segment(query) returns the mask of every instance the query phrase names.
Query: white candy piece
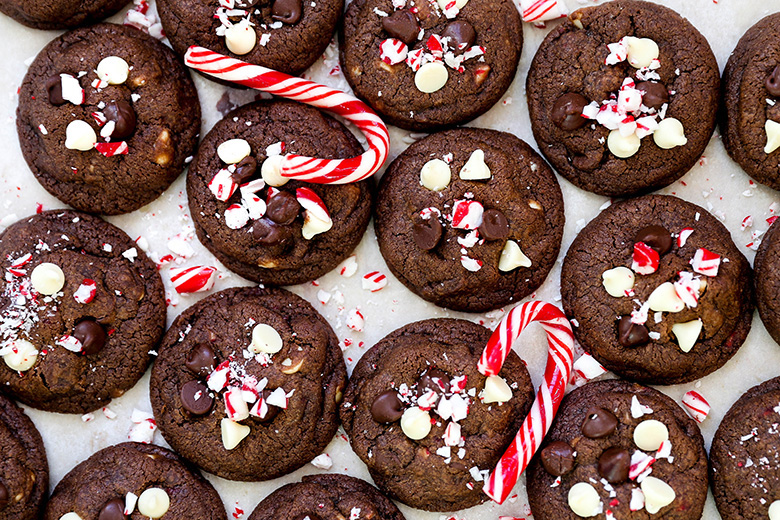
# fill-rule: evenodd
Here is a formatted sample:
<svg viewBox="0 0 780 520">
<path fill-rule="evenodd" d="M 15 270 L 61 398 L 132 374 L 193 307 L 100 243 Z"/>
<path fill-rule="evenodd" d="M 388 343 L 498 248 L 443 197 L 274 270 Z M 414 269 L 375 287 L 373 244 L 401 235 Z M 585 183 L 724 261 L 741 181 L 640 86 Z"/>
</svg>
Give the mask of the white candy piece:
<svg viewBox="0 0 780 520">
<path fill-rule="evenodd" d="M 432 191 L 441 191 L 449 185 L 451 180 L 451 171 L 449 165 L 441 159 L 433 159 L 424 164 L 420 171 L 420 183 L 426 188 Z"/>
<path fill-rule="evenodd" d="M 106 81 L 112 85 L 118 85 L 122 84 L 127 80 L 129 73 L 129 65 L 125 60 L 117 56 L 110 56 L 101 60 L 98 65 L 96 70 L 100 79 Z"/>
<path fill-rule="evenodd" d="M 482 402 L 486 404 L 495 403 L 502 403 L 511 399 L 512 395 L 512 391 L 511 389 L 504 379 L 499 376 L 495 375 L 487 377 L 484 389 L 481 394 Z"/>
<path fill-rule="evenodd" d="M 656 145 L 663 149 L 670 149 L 678 146 L 682 146 L 687 143 L 687 139 L 684 134 L 684 128 L 681 122 L 674 118 L 668 117 L 659 122 L 658 127 L 653 134 L 653 138 Z"/>
<path fill-rule="evenodd" d="M 290 179 L 281 175 L 281 166 L 285 156 L 279 155 L 275 155 L 267 158 L 261 165 L 261 176 L 263 180 L 268 186 L 279 187 L 287 183 Z"/>
<path fill-rule="evenodd" d="M 520 267 L 530 267 L 532 264 L 531 260 L 523 253 L 519 245 L 514 240 L 507 240 L 507 241 L 501 253 L 499 261 L 499 271 L 508 272 Z"/>
<path fill-rule="evenodd" d="M 63 99 L 75 105 L 81 105 L 84 101 L 84 90 L 82 89 L 78 79 L 69 74 L 60 73 L 60 80 Z"/>
<path fill-rule="evenodd" d="M 490 170 L 484 161 L 484 151 L 480 149 L 476 149 L 472 153 L 468 160 L 461 169 L 459 173 L 459 177 L 464 180 L 481 180 L 490 179 L 492 175 Z"/>
<path fill-rule="evenodd" d="M 425 63 L 415 74 L 415 85 L 417 89 L 424 93 L 432 93 L 441 89 L 447 82 L 449 73 L 446 66 L 441 61 Z"/>
<path fill-rule="evenodd" d="M 650 476 L 646 476 L 642 481 L 640 486 L 645 498 L 645 508 L 649 514 L 656 514 L 660 509 L 672 503 L 676 497 L 675 491 L 665 482 L 655 477 Z"/>
<path fill-rule="evenodd" d="M 32 368 L 36 361 L 39 353 L 32 343 L 26 340 L 19 339 L 12 342 L 10 346 L 10 351 L 4 354 L 3 358 L 7 366 L 13 370 L 20 372 L 26 371 Z M 2 350 L 5 350 L 9 347 L 6 347 Z"/>
<path fill-rule="evenodd" d="M 248 18 L 244 18 L 239 23 L 232 25 L 225 30 L 225 41 L 226 45 L 231 52 L 237 55 L 244 55 L 248 53 L 256 46 L 257 36 L 255 29 L 251 27 Z"/>
<path fill-rule="evenodd" d="M 253 328 L 252 335 L 252 340 L 248 350 L 256 354 L 263 353 L 274 354 L 278 352 L 282 349 L 283 343 L 282 339 L 278 332 L 274 328 L 267 324 L 258 324 Z"/>
<path fill-rule="evenodd" d="M 569 490 L 568 497 L 568 504 L 572 511 L 579 516 L 585 518 L 597 515 L 602 511 L 603 505 L 596 489 L 591 484 L 584 482 L 578 482 Z"/>
<path fill-rule="evenodd" d="M 623 136 L 619 130 L 612 130 L 609 135 L 607 141 L 608 148 L 613 155 L 620 158 L 627 158 L 632 156 L 637 153 L 641 145 L 641 140 L 634 134 Z"/>
<path fill-rule="evenodd" d="M 657 420 L 651 419 L 644 421 L 637 425 L 634 431 L 633 438 L 635 443 L 641 450 L 648 451 L 654 451 L 658 450 L 662 443 L 669 439 L 669 432 L 667 427 L 661 422 Z"/>
<path fill-rule="evenodd" d="M 144 516 L 154 519 L 162 517 L 168 510 L 170 506 L 170 498 L 164 489 L 154 487 L 146 489 L 142 492 L 138 499 L 137 506 L 139 512 Z"/>
<path fill-rule="evenodd" d="M 40 264 L 34 268 L 31 274 L 30 279 L 34 290 L 43 295 L 53 295 L 57 293 L 63 288 L 65 281 L 64 273 L 60 267 L 55 264 L 46 262 Z"/>
<path fill-rule="evenodd" d="M 68 512 L 60 517 L 59 520 L 82 520 L 82 519 L 77 513 L 73 512 Z"/>
<path fill-rule="evenodd" d="M 780 148 L 780 123 L 768 119 L 765 124 L 765 129 L 767 137 L 767 142 L 764 148 L 764 153 L 769 154 Z"/>
<path fill-rule="evenodd" d="M 92 149 L 97 141 L 97 134 L 90 124 L 82 120 L 75 120 L 70 122 L 66 128 L 66 136 L 65 147 L 72 150 L 87 151 Z"/>
<path fill-rule="evenodd" d="M 443 10 L 447 9 L 448 5 L 452 3 L 452 0 L 437 0 L 439 7 Z M 462 9 L 468 2 L 470 0 L 455 0 L 454 7 L 458 9 Z"/>
<path fill-rule="evenodd" d="M 698 339 L 702 329 L 702 319 L 697 319 L 684 323 L 677 323 L 672 326 L 672 332 L 677 339 L 680 349 L 684 352 L 689 352 L 693 347 Z"/>
<path fill-rule="evenodd" d="M 405 410 L 400 421 L 402 431 L 407 437 L 413 440 L 419 440 L 424 438 L 431 432 L 431 427 L 430 416 L 428 412 L 423 410 L 415 406 Z"/>
<path fill-rule="evenodd" d="M 657 44 L 652 39 L 646 38 L 629 37 L 624 38 L 627 45 L 627 59 L 630 65 L 638 69 L 650 66 L 653 60 L 658 58 L 659 54 L 659 49 Z"/>
<path fill-rule="evenodd" d="M 632 270 L 624 266 L 621 266 L 608 270 L 602 273 L 603 286 L 609 295 L 615 297 L 626 297 L 628 292 L 632 290 L 635 282 L 635 276 Z"/>
<path fill-rule="evenodd" d="M 768 514 L 769 520 L 780 520 L 780 500 L 774 500 L 770 505 L 768 509 Z"/>
<path fill-rule="evenodd" d="M 672 282 L 664 282 L 651 293 L 647 301 L 651 310 L 659 312 L 670 312 L 674 313 L 682 311 L 685 307 L 684 303 L 679 297 Z"/>
<path fill-rule="evenodd" d="M 240 424 L 230 420 L 230 419 L 225 418 L 221 420 L 221 433 L 223 445 L 226 450 L 233 450 L 250 432 L 250 427 L 245 425 Z"/>
<path fill-rule="evenodd" d="M 302 227 L 302 235 L 304 239 L 311 240 L 315 235 L 326 232 L 332 228 L 333 224 L 332 219 L 323 220 L 315 216 L 311 210 L 306 210 L 304 213 L 304 223 Z"/>
<path fill-rule="evenodd" d="M 243 139 L 231 139 L 221 143 L 217 148 L 217 154 L 222 161 L 227 164 L 235 164 L 251 154 L 251 147 L 247 141 Z"/>
</svg>

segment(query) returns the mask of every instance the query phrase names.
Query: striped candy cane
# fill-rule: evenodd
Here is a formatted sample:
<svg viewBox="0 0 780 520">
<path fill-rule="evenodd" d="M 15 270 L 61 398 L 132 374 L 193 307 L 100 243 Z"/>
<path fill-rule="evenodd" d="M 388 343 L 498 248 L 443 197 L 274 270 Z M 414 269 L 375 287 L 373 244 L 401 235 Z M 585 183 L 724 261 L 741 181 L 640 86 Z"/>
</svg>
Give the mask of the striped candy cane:
<svg viewBox="0 0 780 520">
<path fill-rule="evenodd" d="M 512 443 L 506 451 L 485 483 L 483 490 L 494 501 L 501 503 L 507 498 L 521 474 L 526 468 L 548 430 L 563 398 L 573 365 L 573 332 L 567 319 L 560 309 L 546 302 L 530 301 L 514 308 L 506 315 L 491 336 L 478 364 L 478 371 L 487 377 L 498 374 L 515 340 L 530 322 L 539 322 L 546 332 L 548 341 L 548 355 L 544 378 L 531 409 Z"/>
<path fill-rule="evenodd" d="M 568 16 L 568 11 L 562 0 L 514 0 L 518 6 L 524 22 L 541 22 Z"/>
<path fill-rule="evenodd" d="M 320 108 L 342 117 L 357 125 L 368 141 L 369 150 L 357 157 L 342 159 L 321 159 L 293 154 L 285 154 L 281 167 L 281 176 L 313 183 L 330 184 L 342 184 L 360 181 L 371 176 L 380 168 L 387 158 L 389 146 L 389 135 L 385 124 L 367 105 L 346 93 L 306 80 L 228 57 L 201 47 L 191 46 L 185 54 L 185 65 L 219 79 L 231 82 Z"/>
</svg>

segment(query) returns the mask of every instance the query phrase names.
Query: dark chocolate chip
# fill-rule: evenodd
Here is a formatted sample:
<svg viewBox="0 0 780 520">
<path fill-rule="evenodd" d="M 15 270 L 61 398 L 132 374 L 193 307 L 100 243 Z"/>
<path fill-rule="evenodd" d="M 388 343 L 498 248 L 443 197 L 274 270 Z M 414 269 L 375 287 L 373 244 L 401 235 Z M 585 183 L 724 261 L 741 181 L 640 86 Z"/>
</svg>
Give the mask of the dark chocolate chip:
<svg viewBox="0 0 780 520">
<path fill-rule="evenodd" d="M 636 89 L 643 92 L 642 100 L 642 104 L 647 107 L 659 110 L 664 104 L 669 102 L 669 94 L 666 87 L 662 83 L 645 81 L 637 84 Z"/>
<path fill-rule="evenodd" d="M 450 390 L 450 379 L 447 373 L 437 368 L 430 368 L 423 372 L 417 382 L 417 390 L 416 392 L 418 397 L 424 395 L 429 389 L 440 395 Z"/>
<path fill-rule="evenodd" d="M 671 250 L 673 242 L 670 232 L 662 226 L 656 225 L 651 225 L 639 230 L 634 237 L 634 242 L 643 242 L 649 246 L 661 255 L 668 253 Z"/>
<path fill-rule="evenodd" d="M 586 437 L 594 439 L 608 436 L 614 432 L 618 424 L 618 420 L 616 416 L 609 411 L 602 408 L 593 407 L 588 410 L 582 425 L 582 432 Z"/>
<path fill-rule="evenodd" d="M 399 39 L 408 45 L 417 40 L 420 29 L 416 16 L 410 10 L 401 9 L 382 19 L 382 28 L 393 38 Z"/>
<path fill-rule="evenodd" d="M 202 382 L 198 380 L 191 380 L 183 385 L 181 389 L 180 395 L 183 408 L 194 415 L 203 415 L 209 412 L 213 404 L 214 399 L 209 393 L 209 388 Z"/>
<path fill-rule="evenodd" d="M 281 191 L 268 199 L 266 216 L 277 224 L 283 225 L 287 225 L 293 222 L 300 212 L 300 205 L 295 196 L 288 192 Z"/>
<path fill-rule="evenodd" d="M 0 510 L 6 507 L 9 501 L 10 496 L 9 492 L 7 488 L 4 484 L 0 482 Z"/>
<path fill-rule="evenodd" d="M 276 406 L 267 404 L 267 399 L 271 394 L 273 390 L 265 389 L 260 392 L 260 398 L 266 402 L 267 406 L 267 411 L 265 417 L 259 418 L 261 417 L 256 418 L 261 422 L 270 422 L 279 414 L 280 408 Z"/>
<path fill-rule="evenodd" d="M 398 396 L 396 390 L 387 390 L 376 397 L 371 406 L 371 413 L 374 420 L 379 423 L 387 424 L 392 423 L 400 419 L 403 413 L 403 405 Z"/>
<path fill-rule="evenodd" d="M 136 127 L 136 115 L 132 106 L 127 102 L 123 100 L 109 102 L 103 112 L 108 121 L 114 121 L 115 125 L 114 129 L 110 136 L 112 140 L 121 140 L 131 135 L 134 131 Z"/>
<path fill-rule="evenodd" d="M 564 475 L 572 470 L 574 466 L 574 451 L 568 443 L 561 441 L 554 441 L 541 450 L 541 461 L 543 466 L 548 473 L 554 476 L 560 476 Z"/>
<path fill-rule="evenodd" d="M 66 101 L 62 95 L 62 86 L 60 74 L 58 74 L 47 79 L 45 83 L 45 87 L 48 93 L 49 102 L 53 105 L 60 106 L 66 103 Z"/>
<path fill-rule="evenodd" d="M 442 36 L 449 38 L 448 46 L 455 54 L 459 54 L 470 48 L 474 43 L 476 39 L 476 34 L 472 25 L 468 22 L 464 20 L 450 22 L 443 31 Z"/>
<path fill-rule="evenodd" d="M 104 347 L 107 337 L 106 333 L 102 326 L 93 318 L 85 318 L 74 326 L 73 336 L 81 342 L 82 346 L 82 353 L 89 355 L 96 354 Z"/>
<path fill-rule="evenodd" d="M 113 498 L 106 502 L 103 506 L 99 513 L 98 520 L 127 520 L 128 517 L 124 514 L 124 509 L 125 505 L 123 500 L 119 498 Z"/>
<path fill-rule="evenodd" d="M 780 96 L 780 65 L 777 65 L 773 70 L 771 74 L 766 78 L 765 83 L 765 87 L 769 94 L 773 96 Z"/>
<path fill-rule="evenodd" d="M 582 95 L 575 93 L 566 93 L 558 98 L 555 102 L 552 109 L 552 120 L 558 127 L 564 130 L 576 130 L 586 125 L 589 120 L 582 116 L 582 110 L 589 104 L 587 99 Z"/>
<path fill-rule="evenodd" d="M 261 244 L 270 246 L 280 244 L 286 241 L 289 237 L 288 233 L 285 233 L 284 229 L 269 219 L 264 217 L 254 222 L 253 227 L 253 237 Z"/>
<path fill-rule="evenodd" d="M 488 209 L 483 214 L 483 218 L 482 223 L 479 227 L 479 232 L 481 236 L 488 240 L 505 240 L 509 235 L 509 224 L 507 219 L 501 211 L 493 209 Z"/>
<path fill-rule="evenodd" d="M 231 176 L 233 182 L 240 185 L 247 182 L 255 175 L 257 168 L 257 163 L 254 157 L 250 156 L 247 156 L 240 161 L 236 166 L 235 170 Z"/>
<path fill-rule="evenodd" d="M 294 24 L 300 20 L 302 13 L 302 4 L 301 0 L 274 0 L 272 8 L 272 18 L 287 24 Z"/>
<path fill-rule="evenodd" d="M 617 447 L 611 447 L 603 452 L 599 458 L 598 463 L 598 473 L 609 482 L 613 484 L 620 484 L 628 479 L 631 457 L 627 450 Z"/>
<path fill-rule="evenodd" d="M 637 324 L 632 322 L 630 316 L 624 316 L 620 318 L 618 325 L 618 337 L 620 344 L 624 347 L 636 347 L 647 344 L 650 341 L 649 332 L 645 325 Z"/>
<path fill-rule="evenodd" d="M 439 242 L 443 233 L 443 229 L 441 224 L 435 216 L 432 216 L 431 218 L 417 222 L 413 226 L 413 237 L 416 244 L 420 249 L 427 251 L 434 249 Z"/>
<path fill-rule="evenodd" d="M 186 368 L 192 373 L 200 377 L 207 377 L 214 369 L 217 365 L 216 357 L 213 349 L 207 344 L 203 343 L 199 343 L 191 348 L 186 357 L 185 362 Z"/>
</svg>

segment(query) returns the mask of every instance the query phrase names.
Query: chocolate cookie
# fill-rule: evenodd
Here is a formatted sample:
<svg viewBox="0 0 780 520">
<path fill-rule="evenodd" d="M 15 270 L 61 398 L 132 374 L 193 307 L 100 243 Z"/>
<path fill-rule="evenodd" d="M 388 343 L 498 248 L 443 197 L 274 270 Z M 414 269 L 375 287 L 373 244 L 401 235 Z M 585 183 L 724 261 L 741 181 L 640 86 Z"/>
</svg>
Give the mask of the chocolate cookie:
<svg viewBox="0 0 780 520">
<path fill-rule="evenodd" d="M 435 304 L 452 309 L 476 312 L 488 310 L 520 300 L 531 293 L 542 284 L 558 256 L 564 224 L 563 201 L 560 188 L 551 169 L 529 145 L 510 134 L 486 129 L 462 128 L 431 135 L 413 144 L 391 164 L 381 181 L 375 214 L 375 228 L 381 252 L 393 274 L 412 291 Z"/>
<path fill-rule="evenodd" d="M 780 271 L 777 266 L 780 259 L 780 232 L 777 231 L 780 226 L 771 226 L 763 239 L 755 258 L 754 264 L 755 272 L 755 287 L 757 308 L 763 323 L 774 340 L 780 344 L 780 298 Z"/>
<path fill-rule="evenodd" d="M 780 420 L 780 378 L 774 378 L 752 388 L 738 399 L 725 415 L 713 439 L 710 454 L 710 474 L 713 493 L 718 510 L 723 520 L 767 520 L 775 520 L 780 512 L 780 488 L 777 484 L 780 479 L 778 427 Z"/>
<path fill-rule="evenodd" d="M 607 368 L 629 379 L 651 384 L 675 384 L 693 381 L 718 369 L 736 353 L 749 333 L 754 305 L 751 287 L 752 273 L 748 262 L 733 243 L 727 229 L 703 208 L 674 197 L 651 195 L 614 204 L 600 214 L 583 229 L 573 242 L 564 260 L 561 278 L 561 292 L 564 310 L 573 321 L 575 335 L 584 348 Z"/>
<path fill-rule="evenodd" d="M 336 474 L 305 475 L 300 483 L 290 483 L 274 491 L 257 506 L 247 520 L 308 519 L 313 520 L 343 520 L 348 518 L 378 520 L 404 520 L 405 518 L 394 503 L 365 481 L 345 475 Z"/>
<path fill-rule="evenodd" d="M 164 330 L 166 315 L 164 289 L 155 265 L 123 231 L 97 217 L 74 211 L 56 210 L 41 213 L 10 226 L 0 236 L 0 257 L 6 280 L 0 293 L 0 354 L 4 361 L 0 366 L 0 382 L 4 391 L 28 405 L 39 409 L 64 413 L 84 413 L 106 405 L 113 398 L 120 396 L 140 379 L 150 362 L 150 350 L 154 349 Z"/>
<path fill-rule="evenodd" d="M 157 424 L 166 440 L 180 454 L 207 471 L 232 480 L 257 481 L 273 479 L 299 468 L 317 456 L 331 440 L 338 426 L 337 407 L 346 383 L 346 370 L 337 338 L 328 324 L 306 301 L 286 290 L 255 288 L 226 289 L 198 302 L 179 316 L 165 335 L 151 375 L 150 396 Z"/>
<path fill-rule="evenodd" d="M 198 45 L 219 53 L 230 55 L 251 63 L 294 75 L 298 75 L 314 63 L 324 52 L 331 40 L 344 6 L 344 0 L 319 0 L 315 2 L 299 0 L 171 0 L 160 0 L 157 5 L 164 31 L 176 52 L 183 55 L 191 45 Z"/>
<path fill-rule="evenodd" d="M 730 57 L 724 70 L 721 108 L 719 118 L 723 143 L 731 157 L 754 179 L 777 190 L 780 186 L 780 137 L 780 83 L 780 13 L 775 13 L 764 18 L 751 27 L 740 40 Z"/>
<path fill-rule="evenodd" d="M 56 486 L 48 503 L 43 520 L 77 520 L 124 520 L 130 518 L 164 518 L 168 520 L 226 520 L 227 516 L 221 499 L 210 483 L 195 470 L 189 467 L 172 451 L 150 444 L 127 442 L 102 449 L 72 469 Z"/>
<path fill-rule="evenodd" d="M 708 489 L 706 453 L 702 436 L 697 425 L 672 399 L 653 389 L 629 382 L 612 380 L 590 383 L 570 393 L 563 400 L 551 428 L 526 472 L 527 491 L 534 518 L 541 520 L 576 520 L 584 517 L 629 519 L 697 520 L 701 518 Z"/>
<path fill-rule="evenodd" d="M 49 470 L 44 445 L 38 430 L 22 409 L 11 400 L 0 394 L 0 449 L 3 455 L 3 461 L 0 465 L 0 515 L 5 520 L 33 520 L 38 519 L 48 491 Z"/>
<path fill-rule="evenodd" d="M 67 204 L 86 212 L 112 215 L 133 211 L 157 198 L 183 170 L 186 160 L 194 151 L 200 126 L 200 108 L 195 87 L 186 70 L 169 48 L 135 28 L 110 24 L 100 24 L 64 34 L 47 45 L 31 64 L 21 86 L 17 116 L 17 129 L 23 154 L 34 175 L 46 190 Z"/>
<path fill-rule="evenodd" d="M 37 29 L 67 29 L 90 24 L 106 18 L 114 14 L 127 4 L 129 0 L 90 0 L 86 2 L 76 0 L 58 1 L 38 0 L 0 0 L 0 12 L 27 26 Z"/>
<path fill-rule="evenodd" d="M 527 96 L 533 133 L 541 151 L 558 172 L 580 188 L 607 196 L 627 196 L 651 191 L 670 184 L 688 171 L 700 157 L 710 139 L 715 125 L 719 91 L 718 65 L 706 39 L 686 20 L 669 8 L 649 2 L 621 0 L 574 11 L 566 21 L 548 34 L 534 57 L 527 79 Z"/>
<path fill-rule="evenodd" d="M 290 285 L 311 281 L 336 267 L 357 245 L 365 232 L 370 216 L 372 196 L 369 181 L 343 185 L 328 185 L 291 181 L 270 172 L 283 152 L 326 158 L 344 158 L 359 156 L 363 151 L 355 138 L 341 123 L 313 108 L 290 101 L 255 102 L 237 109 L 215 125 L 204 139 L 188 172 L 187 187 L 190 208 L 200 241 L 229 269 L 253 281 L 278 285 Z"/>
<path fill-rule="evenodd" d="M 353 0 L 348 7 L 340 35 L 340 59 L 343 72 L 354 92 L 382 115 L 385 121 L 409 130 L 431 131 L 467 122 L 484 113 L 499 101 L 514 79 L 521 53 L 523 40 L 521 19 L 513 3 L 508 0 L 435 0 L 421 2 L 386 0 Z"/>
<path fill-rule="evenodd" d="M 533 401 L 532 383 L 524 364 L 516 354 L 510 353 L 499 375 L 486 378 L 477 371 L 477 363 L 490 335 L 489 330 L 468 321 L 440 318 L 411 323 L 391 333 L 366 352 L 354 368 L 339 412 L 354 451 L 366 465 L 375 483 L 386 494 L 410 506 L 430 511 L 453 511 L 475 506 L 488 498 L 481 492 L 482 484 L 516 434 Z"/>
</svg>

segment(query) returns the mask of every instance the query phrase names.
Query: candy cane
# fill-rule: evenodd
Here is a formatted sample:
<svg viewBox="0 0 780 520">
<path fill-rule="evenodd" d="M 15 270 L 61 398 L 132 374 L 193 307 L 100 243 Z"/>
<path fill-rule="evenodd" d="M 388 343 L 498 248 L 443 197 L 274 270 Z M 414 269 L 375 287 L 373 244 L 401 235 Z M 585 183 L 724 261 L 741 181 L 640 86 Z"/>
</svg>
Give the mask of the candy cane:
<svg viewBox="0 0 780 520">
<path fill-rule="evenodd" d="M 568 15 L 568 11 L 562 0 L 514 0 L 518 7 L 524 22 L 540 22 L 557 19 Z"/>
<path fill-rule="evenodd" d="M 478 364 L 478 371 L 487 377 L 498 374 L 516 338 L 533 321 L 539 322 L 546 332 L 548 341 L 548 355 L 544 378 L 531 409 L 512 443 L 506 451 L 485 483 L 483 490 L 494 501 L 501 503 L 507 498 L 521 474 L 526 468 L 548 430 L 563 398 L 573 365 L 573 332 L 567 319 L 560 309 L 546 302 L 532 301 L 513 308 L 502 320 L 491 336 Z"/>
<path fill-rule="evenodd" d="M 385 124 L 366 104 L 343 92 L 306 80 L 228 57 L 201 47 L 191 46 L 185 54 L 185 65 L 222 80 L 231 82 L 320 108 L 342 117 L 357 125 L 368 141 L 369 150 L 357 157 L 342 159 L 320 159 L 292 154 L 285 155 L 281 167 L 281 176 L 314 183 L 331 184 L 342 184 L 360 181 L 373 175 L 386 160 L 389 148 L 389 135 Z"/>
</svg>

